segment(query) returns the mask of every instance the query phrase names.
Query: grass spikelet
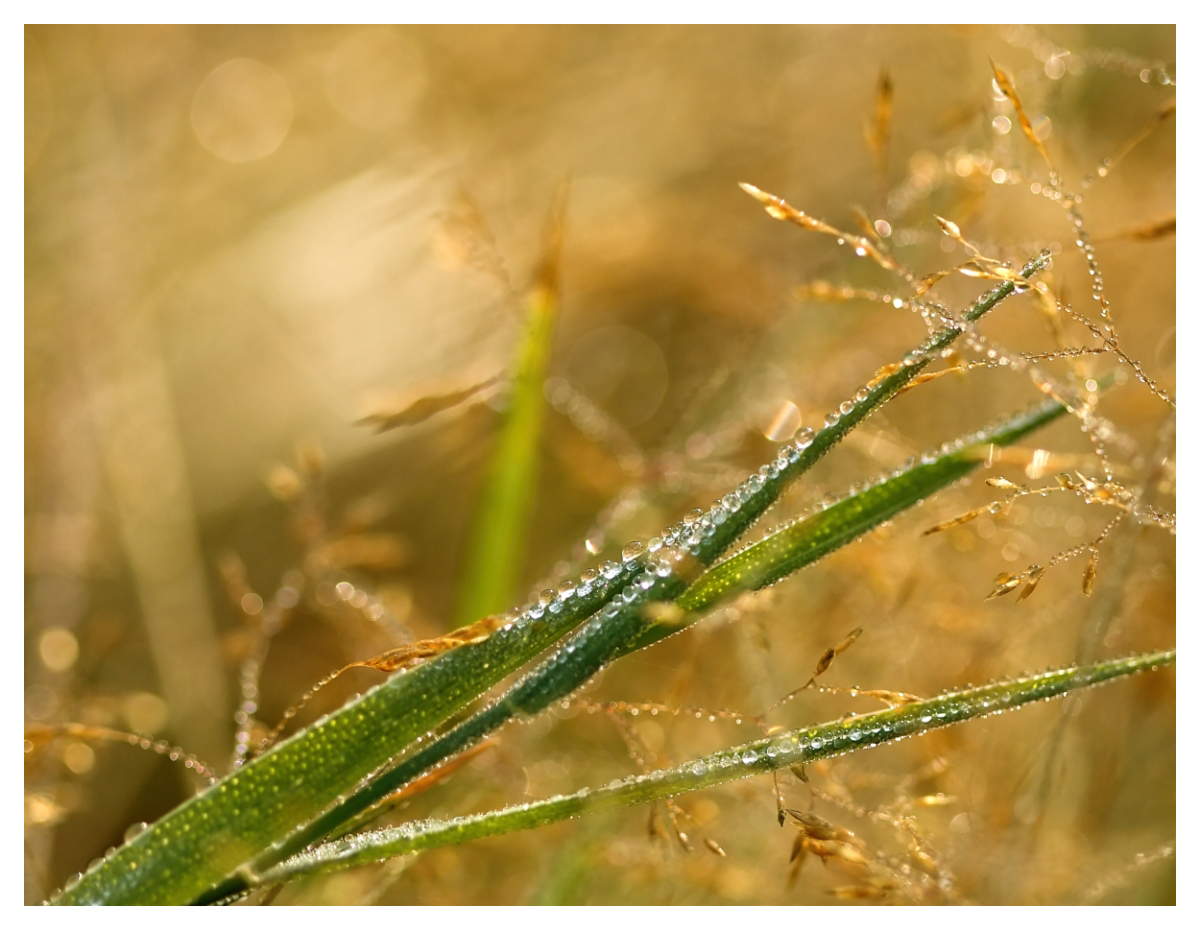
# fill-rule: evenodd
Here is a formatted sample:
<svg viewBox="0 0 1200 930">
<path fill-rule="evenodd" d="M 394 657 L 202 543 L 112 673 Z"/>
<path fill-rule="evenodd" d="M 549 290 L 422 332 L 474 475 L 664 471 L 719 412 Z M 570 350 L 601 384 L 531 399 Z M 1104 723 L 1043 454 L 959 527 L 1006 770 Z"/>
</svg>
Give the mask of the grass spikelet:
<svg viewBox="0 0 1200 930">
<path fill-rule="evenodd" d="M 1049 169 L 1053 172 L 1054 167 L 1047 150 L 1035 131 L 1031 121 L 1026 112 L 1017 93 L 1015 86 L 1007 74 L 992 61 L 992 68 L 997 87 L 1012 104 L 1017 115 L 1020 128 L 1027 139 L 1035 148 L 1041 156 Z"/>
</svg>

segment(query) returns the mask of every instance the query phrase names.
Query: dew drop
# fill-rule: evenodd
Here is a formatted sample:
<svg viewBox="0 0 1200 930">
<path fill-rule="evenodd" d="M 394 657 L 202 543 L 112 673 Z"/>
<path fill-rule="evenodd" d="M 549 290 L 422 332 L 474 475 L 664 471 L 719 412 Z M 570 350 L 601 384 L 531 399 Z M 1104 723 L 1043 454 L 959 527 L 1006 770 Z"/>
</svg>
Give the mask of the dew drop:
<svg viewBox="0 0 1200 930">
<path fill-rule="evenodd" d="M 137 822 L 130 825 L 125 832 L 123 838 L 126 843 L 131 842 L 148 828 L 147 822 Z"/>
<path fill-rule="evenodd" d="M 626 544 L 622 550 L 621 557 L 624 562 L 629 562 L 635 559 L 641 555 L 646 551 L 646 545 L 641 541 L 635 540 Z"/>
<path fill-rule="evenodd" d="M 612 561 L 605 561 L 599 566 L 600 573 L 607 579 L 611 580 L 615 578 L 620 574 L 621 570 L 620 566 L 616 563 Z"/>
<path fill-rule="evenodd" d="M 803 427 L 796 433 L 794 442 L 796 450 L 802 450 L 808 447 L 812 442 L 815 437 L 815 431 L 809 427 Z"/>
</svg>

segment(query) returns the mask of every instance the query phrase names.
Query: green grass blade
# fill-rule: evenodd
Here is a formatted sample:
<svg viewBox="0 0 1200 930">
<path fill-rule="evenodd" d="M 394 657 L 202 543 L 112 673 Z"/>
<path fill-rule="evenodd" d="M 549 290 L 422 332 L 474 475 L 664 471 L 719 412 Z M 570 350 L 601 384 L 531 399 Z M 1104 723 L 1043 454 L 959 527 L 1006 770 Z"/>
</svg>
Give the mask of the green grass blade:
<svg viewBox="0 0 1200 930">
<path fill-rule="evenodd" d="M 601 572 L 586 572 L 568 606 L 555 613 L 536 606 L 528 609 L 511 624 L 480 643 L 465 645 L 417 667 L 398 673 L 337 712 L 300 732 L 173 811 L 108 858 L 58 899 L 60 903 L 186 903 L 310 821 L 428 730 L 450 717 L 599 609 L 640 571 L 638 565 L 606 563 Z M 236 836 L 237 842 L 222 843 L 221 837 Z"/>
<path fill-rule="evenodd" d="M 1005 281 L 988 291 L 975 301 L 960 320 L 951 320 L 919 347 L 906 355 L 896 370 L 869 387 L 864 387 L 835 414 L 829 415 L 826 426 L 808 439 L 798 438 L 796 443 L 785 445 L 775 461 L 765 466 L 722 501 L 722 507 L 713 509 L 706 517 L 721 522 L 706 526 L 703 518 L 678 540 L 694 560 L 705 566 L 710 565 L 745 533 L 797 478 L 806 472 L 867 417 L 913 381 L 929 363 L 957 340 L 970 327 L 1017 290 L 1017 281 Z M 1019 277 L 1025 281 L 1050 264 L 1051 255 L 1044 251 L 1019 269 Z"/>
<path fill-rule="evenodd" d="M 587 680 L 607 662 L 678 631 L 723 598 L 746 589 L 768 584 L 832 551 L 974 469 L 984 460 L 988 446 L 1012 443 L 1066 412 L 1058 402 L 1047 402 L 1029 412 L 1016 415 L 959 443 L 937 458 L 845 500 L 826 511 L 792 525 L 714 567 L 698 579 L 676 602 L 682 614 L 667 622 L 649 619 L 637 594 L 660 595 L 680 579 L 675 575 L 657 577 L 653 571 L 636 578 L 551 659 L 527 675 L 497 702 L 409 757 L 324 815 L 287 845 L 294 852 L 328 835 L 399 788 L 487 735 L 517 715 L 534 715 Z M 655 579 L 645 591 L 635 584 L 648 578 Z"/>
<path fill-rule="evenodd" d="M 221 893 L 247 885 L 260 872 L 336 830 L 392 791 L 518 715 L 534 714 L 577 688 L 607 663 L 630 649 L 651 623 L 644 614 L 647 603 L 673 601 L 695 580 L 658 556 L 606 567 L 586 593 L 530 608 L 482 643 L 465 646 L 409 672 L 396 675 L 342 709 L 301 732 L 174 811 L 102 862 L 58 898 L 59 903 L 180 903 L 196 899 L 216 885 Z M 859 396 L 842 415 L 802 446 L 795 443 L 762 473 L 751 477 L 706 518 L 668 532 L 663 541 L 692 564 L 708 565 L 737 540 L 786 488 L 862 420 L 912 380 L 928 362 L 1016 288 L 1005 281 L 975 301 L 960 323 L 949 324 L 907 357 L 899 369 Z M 589 612 L 594 614 L 582 632 L 489 708 L 410 757 L 357 793 L 353 790 L 435 725 L 442 723 L 540 650 L 575 627 Z M 1045 253 L 1023 267 L 1020 274 L 1028 278 L 1050 261 Z"/>
<path fill-rule="evenodd" d="M 1052 400 L 1022 414 L 1016 415 L 951 446 L 949 450 L 810 516 L 778 530 L 706 571 L 675 603 L 683 615 L 677 619 L 652 623 L 630 644 L 631 652 L 674 632 L 695 617 L 737 594 L 771 585 L 795 571 L 813 563 L 970 473 L 987 459 L 990 446 L 1008 446 L 1067 412 L 1065 407 Z"/>
<path fill-rule="evenodd" d="M 646 568 L 583 627 L 577 635 L 543 664 L 528 674 L 497 702 L 412 755 L 333 808 L 257 863 L 260 871 L 343 827 L 389 794 L 458 753 L 517 716 L 535 714 L 575 690 L 610 661 L 681 628 L 679 623 L 664 625 L 647 618 L 647 604 L 675 601 L 693 580 L 680 566 L 709 565 L 747 530 L 786 489 L 867 416 L 910 383 L 931 360 L 1016 289 L 1016 282 L 1004 281 L 980 297 L 965 313 L 962 322 L 952 322 L 907 356 L 897 370 L 864 391 L 821 431 L 785 447 L 776 460 L 748 479 L 699 520 L 668 530 L 659 542 L 676 560 L 654 551 L 633 562 Z M 1049 253 L 1044 252 L 1021 268 L 1020 276 L 1027 279 L 1049 263 Z M 232 891 L 234 884 L 227 884 L 218 891 Z M 1064 409 L 1055 404 L 1053 414 L 1058 415 Z"/>
<path fill-rule="evenodd" d="M 459 626 L 508 607 L 514 595 L 536 485 L 539 445 L 545 404 L 543 386 L 558 313 L 558 264 L 562 233 L 564 199 L 561 191 L 552 212 L 547 252 L 539 279 L 529 302 L 525 326 L 500 435 L 492 455 L 491 467 L 476 513 L 457 616 Z"/>
<path fill-rule="evenodd" d="M 407 824 L 344 838 L 295 857 L 262 875 L 264 884 L 335 871 L 420 851 L 538 827 L 567 819 L 666 798 L 798 764 L 805 764 L 882 745 L 888 742 L 1013 709 L 1138 673 L 1175 664 L 1174 649 L 1040 674 L 956 692 L 886 710 L 837 720 L 760 739 L 670 768 L 627 778 L 601 788 L 586 788 L 576 793 L 453 820 Z"/>
</svg>

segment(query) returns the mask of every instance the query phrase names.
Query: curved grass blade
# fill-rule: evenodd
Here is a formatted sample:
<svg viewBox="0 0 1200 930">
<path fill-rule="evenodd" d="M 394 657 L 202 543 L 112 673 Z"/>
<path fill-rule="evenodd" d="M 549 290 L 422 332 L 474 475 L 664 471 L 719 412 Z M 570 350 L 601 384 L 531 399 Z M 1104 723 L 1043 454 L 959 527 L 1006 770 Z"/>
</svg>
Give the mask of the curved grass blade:
<svg viewBox="0 0 1200 930">
<path fill-rule="evenodd" d="M 585 573 L 568 608 L 553 613 L 535 604 L 483 641 L 458 648 L 420 666 L 397 673 L 344 708 L 292 736 L 167 815 L 109 857 L 61 895 L 57 903 L 186 903 L 289 835 L 390 760 L 404 747 L 454 714 L 597 611 L 637 573 L 638 565 L 608 563 L 602 572 Z"/>
<path fill-rule="evenodd" d="M 934 334 L 922 347 L 908 354 L 897 369 L 855 397 L 844 414 L 832 417 L 824 429 L 812 436 L 802 436 L 782 450 L 777 459 L 744 482 L 699 519 L 666 531 L 658 549 L 632 561 L 632 565 L 645 567 L 566 644 L 490 706 L 403 760 L 256 860 L 254 869 L 260 872 L 341 829 L 396 790 L 487 736 L 515 717 L 534 715 L 573 692 L 612 660 L 674 632 L 697 616 L 686 612 L 682 623 L 677 616 L 666 622 L 655 619 L 648 605 L 670 603 L 685 592 L 702 567 L 710 564 L 733 543 L 777 500 L 790 483 L 810 468 L 863 419 L 906 386 L 945 348 L 1016 289 L 1016 282 L 1008 279 L 981 296 L 964 315 L 964 322 L 955 322 Z M 1054 402 L 1036 412 L 1024 430 L 1007 423 L 996 431 L 1010 441 L 1064 410 Z M 219 900 L 244 888 L 241 880 L 225 882 L 201 900 Z M 1050 262 L 1049 252 L 1044 252 L 1021 268 L 1020 277 L 1027 279 Z M 875 522 L 879 523 L 920 498 L 909 496 L 909 504 L 896 506 Z M 844 544 L 870 527 L 866 525 L 852 533 L 843 533 L 837 545 Z"/>
<path fill-rule="evenodd" d="M 337 712 L 307 728 L 181 806 L 107 858 L 59 897 L 58 903 L 182 903 L 199 897 L 218 899 L 245 886 L 256 874 L 332 833 L 391 792 L 480 739 L 518 714 L 534 714 L 577 688 L 612 659 L 626 652 L 648 625 L 646 604 L 674 601 L 693 580 L 691 566 L 707 566 L 741 536 L 802 472 L 806 471 L 869 414 L 909 383 L 941 351 L 1015 290 L 1016 282 L 1006 280 L 980 297 L 959 321 L 940 330 L 815 436 L 788 446 L 776 461 L 753 476 L 698 521 L 667 531 L 665 547 L 685 557 L 681 562 L 641 559 L 605 568 L 585 594 L 529 608 L 483 642 L 459 648 L 408 673 L 396 675 Z M 591 614 L 592 618 L 579 635 L 496 703 L 354 793 L 357 786 L 431 728 L 443 722 Z M 1050 263 L 1044 252 L 1020 269 L 1026 279 Z"/>
<path fill-rule="evenodd" d="M 667 769 L 629 777 L 600 788 L 585 788 L 576 793 L 448 821 L 429 821 L 373 831 L 327 843 L 287 861 L 261 876 L 264 883 L 282 882 L 426 850 L 537 827 L 567 819 L 666 798 L 798 764 L 805 764 L 882 745 L 891 741 L 1002 712 L 1138 673 L 1175 664 L 1175 649 L 1040 674 L 964 690 L 878 712 L 838 720 L 760 739 Z"/>
<path fill-rule="evenodd" d="M 1047 402 L 1028 412 L 1011 417 L 963 442 L 956 442 L 948 452 L 778 532 L 704 573 L 678 599 L 665 620 L 636 599 L 641 590 L 630 584 L 552 658 L 526 676 L 494 704 L 404 760 L 289 841 L 294 852 L 329 835 L 403 785 L 485 737 L 516 716 L 531 716 L 575 690 L 609 661 L 679 631 L 717 603 L 740 592 L 770 584 L 815 561 L 973 470 L 986 460 L 988 447 L 1015 442 L 1066 412 L 1058 402 Z M 653 594 L 655 583 L 678 581 L 679 575 L 654 576 L 647 593 Z M 221 892 L 237 890 L 223 885 Z"/>
</svg>

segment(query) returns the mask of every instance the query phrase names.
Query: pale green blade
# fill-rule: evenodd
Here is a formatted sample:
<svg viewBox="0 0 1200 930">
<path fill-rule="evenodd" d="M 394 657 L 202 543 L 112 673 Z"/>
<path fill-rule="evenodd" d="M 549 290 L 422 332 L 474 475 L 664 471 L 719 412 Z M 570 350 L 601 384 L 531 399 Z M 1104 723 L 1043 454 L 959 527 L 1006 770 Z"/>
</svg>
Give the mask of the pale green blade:
<svg viewBox="0 0 1200 930">
<path fill-rule="evenodd" d="M 624 779 L 604 787 L 582 789 L 576 793 L 448 821 L 428 821 L 368 832 L 325 844 L 289 860 L 260 877 L 263 884 L 344 869 L 421 851 L 532 828 L 571 818 L 658 800 L 775 770 L 876 747 L 892 741 L 1042 701 L 1133 674 L 1175 664 L 1176 652 L 1171 650 L 1041 674 L 965 690 L 885 710 L 838 720 L 757 740 L 670 768 Z"/>
</svg>

